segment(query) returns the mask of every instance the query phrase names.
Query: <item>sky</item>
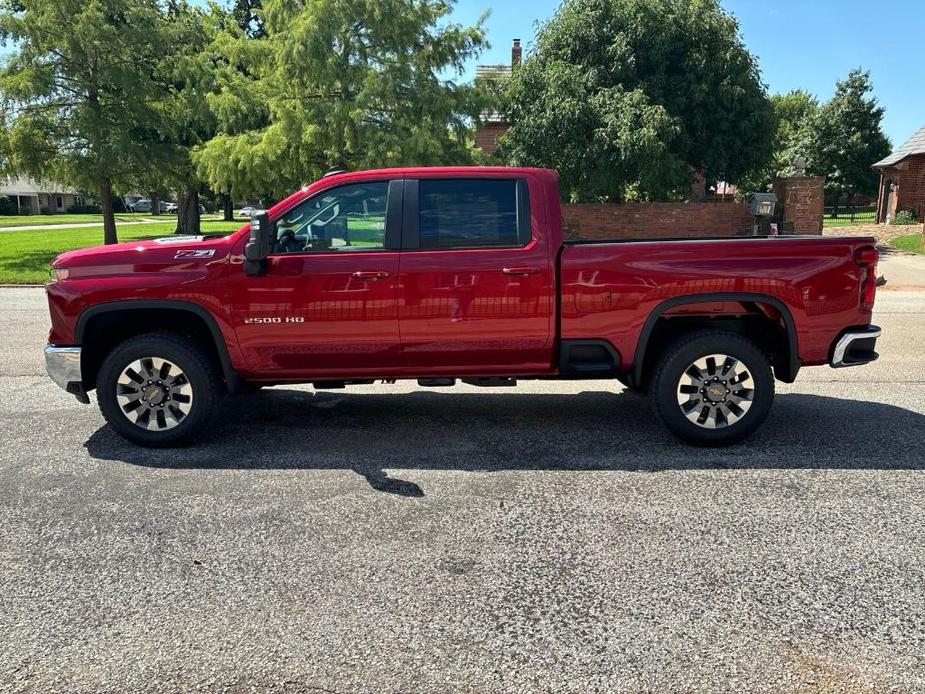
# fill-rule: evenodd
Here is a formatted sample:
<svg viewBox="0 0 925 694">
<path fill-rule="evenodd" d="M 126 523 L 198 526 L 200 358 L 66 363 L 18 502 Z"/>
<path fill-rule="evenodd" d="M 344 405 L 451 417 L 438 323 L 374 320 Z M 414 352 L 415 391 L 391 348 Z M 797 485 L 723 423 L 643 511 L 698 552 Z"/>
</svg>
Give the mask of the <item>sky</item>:
<svg viewBox="0 0 925 694">
<path fill-rule="evenodd" d="M 843 78 L 856 66 L 870 71 L 875 95 L 886 111 L 882 127 L 896 148 L 925 124 L 925 0 L 886 0 L 880 3 L 863 0 L 721 0 L 721 4 L 738 19 L 745 44 L 759 60 L 763 79 L 771 94 L 803 89 L 826 101 L 832 94 L 836 81 Z M 492 10 L 486 25 L 491 48 L 467 67 L 466 78 L 472 78 L 476 64 L 509 63 L 511 40 L 520 37 L 528 51 L 533 43 L 536 23 L 551 18 L 560 0 L 458 0 L 452 20 L 471 25 L 485 10 Z"/>
</svg>

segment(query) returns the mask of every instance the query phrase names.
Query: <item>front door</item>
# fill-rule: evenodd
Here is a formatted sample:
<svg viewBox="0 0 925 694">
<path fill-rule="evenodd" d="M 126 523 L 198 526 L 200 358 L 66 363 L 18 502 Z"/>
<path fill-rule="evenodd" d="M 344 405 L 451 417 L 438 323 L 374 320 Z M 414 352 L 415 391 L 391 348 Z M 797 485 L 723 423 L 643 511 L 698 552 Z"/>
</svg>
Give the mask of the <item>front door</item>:
<svg viewBox="0 0 925 694">
<path fill-rule="evenodd" d="M 504 374 L 549 372 L 553 350 L 554 277 L 544 236 L 533 236 L 545 221 L 536 215 L 545 205 L 530 206 L 528 181 L 522 179 L 425 178 L 405 181 L 403 252 L 401 263 L 399 317 L 405 363 L 421 374 Z"/>
<path fill-rule="evenodd" d="M 399 363 L 400 347 L 397 304 L 401 194 L 401 182 L 377 180 L 346 184 L 316 193 L 275 219 L 275 238 L 264 276 L 256 277 L 233 273 L 231 284 L 232 308 L 238 341 L 249 370 L 282 379 L 333 378 L 343 375 L 375 374 Z"/>
</svg>

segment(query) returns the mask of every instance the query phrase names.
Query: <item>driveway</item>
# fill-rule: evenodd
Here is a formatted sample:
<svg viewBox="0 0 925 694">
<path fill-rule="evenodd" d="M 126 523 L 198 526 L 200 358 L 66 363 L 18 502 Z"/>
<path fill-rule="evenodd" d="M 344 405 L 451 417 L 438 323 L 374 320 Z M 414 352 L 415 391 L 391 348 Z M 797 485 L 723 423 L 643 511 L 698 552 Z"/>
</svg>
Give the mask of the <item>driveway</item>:
<svg viewBox="0 0 925 694">
<path fill-rule="evenodd" d="M 885 328 L 880 362 L 861 369 L 806 369 L 794 386 L 782 385 L 766 426 L 745 445 L 723 450 L 692 449 L 674 442 L 652 418 L 644 400 L 604 381 L 525 384 L 521 389 L 420 389 L 407 383 L 314 394 L 309 387 L 278 387 L 232 403 L 201 445 L 171 452 L 133 448 L 106 429 L 96 407 L 82 406 L 47 381 L 40 364 L 48 318 L 39 289 L 1 289 L 0 294 L 0 626 L 0 689 L 7 691 L 552 692 L 633 691 L 864 692 L 924 690 L 925 672 L 925 293 L 882 292 L 875 320 Z"/>
</svg>

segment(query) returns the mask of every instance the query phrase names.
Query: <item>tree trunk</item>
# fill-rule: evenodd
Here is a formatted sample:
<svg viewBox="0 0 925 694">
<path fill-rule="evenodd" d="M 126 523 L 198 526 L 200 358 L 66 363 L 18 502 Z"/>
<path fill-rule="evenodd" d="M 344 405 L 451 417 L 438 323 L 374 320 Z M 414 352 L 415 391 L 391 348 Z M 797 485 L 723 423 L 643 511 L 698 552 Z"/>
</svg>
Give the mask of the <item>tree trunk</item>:
<svg viewBox="0 0 925 694">
<path fill-rule="evenodd" d="M 198 189 L 197 185 L 190 185 L 186 190 L 181 193 L 178 203 L 178 223 L 175 233 L 187 235 L 200 235 L 201 231 Z"/>
<path fill-rule="evenodd" d="M 159 193 L 155 191 L 149 194 L 149 198 L 151 201 L 151 215 L 155 216 L 159 216 L 161 214 L 160 207 L 160 197 Z"/>
<path fill-rule="evenodd" d="M 234 211 L 233 200 L 230 193 L 222 195 L 223 201 L 224 221 L 229 222 L 234 221 Z"/>
<path fill-rule="evenodd" d="M 104 229 L 104 243 L 108 245 L 118 243 L 117 233 L 115 221 L 113 205 L 112 186 L 111 180 L 107 178 L 103 178 L 99 183 L 100 203 L 103 217 Z"/>
<path fill-rule="evenodd" d="M 689 196 L 691 202 L 704 202 L 706 199 L 706 178 L 705 173 L 702 168 L 693 168 L 693 178 L 691 183 Z"/>
</svg>

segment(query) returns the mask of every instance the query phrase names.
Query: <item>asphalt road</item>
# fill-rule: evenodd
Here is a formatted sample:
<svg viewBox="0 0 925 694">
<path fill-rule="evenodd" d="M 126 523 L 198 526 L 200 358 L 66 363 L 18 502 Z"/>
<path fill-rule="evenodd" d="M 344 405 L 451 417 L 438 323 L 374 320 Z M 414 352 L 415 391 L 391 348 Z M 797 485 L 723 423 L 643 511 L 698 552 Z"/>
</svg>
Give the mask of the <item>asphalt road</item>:
<svg viewBox="0 0 925 694">
<path fill-rule="evenodd" d="M 311 388 L 276 388 L 230 405 L 221 424 L 199 446 L 174 452 L 134 449 L 106 429 L 95 406 L 82 406 L 45 379 L 41 359 L 48 321 L 40 290 L 0 291 L 0 679 L 1 691 L 562 692 L 615 691 L 908 692 L 925 689 L 925 293 L 881 292 L 876 319 L 884 328 L 881 362 L 859 370 L 806 369 L 796 384 L 782 387 L 765 428 L 747 444 L 726 450 L 698 450 L 679 445 L 654 421 L 644 400 L 609 382 L 528 384 L 515 390 L 423 390 L 400 384 L 313 395 Z"/>
</svg>

